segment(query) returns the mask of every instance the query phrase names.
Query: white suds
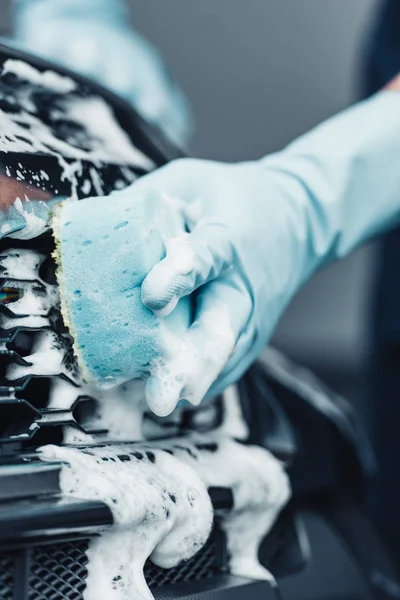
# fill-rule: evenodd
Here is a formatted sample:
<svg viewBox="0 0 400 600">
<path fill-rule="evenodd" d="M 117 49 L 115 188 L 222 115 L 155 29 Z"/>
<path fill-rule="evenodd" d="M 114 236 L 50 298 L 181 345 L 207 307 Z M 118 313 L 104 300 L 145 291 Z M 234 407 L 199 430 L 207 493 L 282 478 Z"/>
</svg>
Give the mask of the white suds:
<svg viewBox="0 0 400 600">
<path fill-rule="evenodd" d="M 69 410 L 82 394 L 81 388 L 74 385 L 69 381 L 63 378 L 57 377 L 51 379 L 51 384 L 48 409 L 53 410 Z"/>
<path fill-rule="evenodd" d="M 92 541 L 89 552 L 89 573 L 84 600 L 127 600 L 131 598 L 146 600 L 153 598 L 143 578 L 143 565 L 149 556 L 159 566 L 169 568 L 194 555 L 208 539 L 212 523 L 212 512 L 206 488 L 214 486 L 230 488 L 233 494 L 233 508 L 220 515 L 222 526 L 226 533 L 231 573 L 251 579 L 273 580 L 272 575 L 258 562 L 259 545 L 271 528 L 290 495 L 290 485 L 282 464 L 266 450 L 252 446 L 246 446 L 218 433 L 152 442 L 151 446 L 144 443 L 114 445 L 103 448 L 87 447 L 83 450 L 48 446 L 40 450 L 42 457 L 48 460 L 58 459 L 65 462 L 61 476 L 61 487 L 64 494 L 88 499 L 104 501 L 112 511 L 115 524 L 98 539 Z"/>
<path fill-rule="evenodd" d="M 105 423 L 107 433 L 104 438 L 101 434 L 96 436 L 96 441 L 101 442 L 108 438 L 114 441 L 137 441 L 142 439 L 142 425 L 143 415 L 145 408 L 144 387 L 145 383 L 141 380 L 134 380 L 106 390 L 88 385 L 82 386 L 82 395 L 94 398 L 96 398 L 97 404 L 96 412 L 88 423 L 91 428 L 103 428 Z"/>
<path fill-rule="evenodd" d="M 77 87 L 75 82 L 52 71 L 41 72 L 23 61 L 8 60 L 3 67 L 2 76 L 11 72 L 30 85 L 24 90 L 17 90 L 19 102 L 25 112 L 15 113 L 2 113 L 2 132 L 0 138 L 4 142 L 0 146 L 5 150 L 27 151 L 32 150 L 56 154 L 60 151 L 64 158 L 83 159 L 93 162 L 99 161 L 112 162 L 149 169 L 155 165 L 132 144 L 128 136 L 120 127 L 107 103 L 100 96 L 80 96 L 73 93 Z M 90 150 L 84 150 L 73 144 L 56 137 L 51 128 L 35 115 L 36 105 L 29 95 L 35 91 L 37 86 L 45 88 L 59 94 L 60 110 L 51 112 L 55 123 L 59 119 L 71 121 L 85 129 L 90 137 L 91 146 Z"/>
<path fill-rule="evenodd" d="M 88 196 L 92 188 L 92 184 L 90 180 L 89 179 L 85 179 L 84 183 L 82 184 L 81 189 L 82 193 L 86 196 Z"/>
<path fill-rule="evenodd" d="M 99 160 L 106 159 L 112 157 L 115 162 L 127 165 L 138 166 L 145 169 L 150 169 L 154 166 L 151 160 L 149 159 L 133 145 L 125 132 L 119 127 L 109 106 L 100 97 L 90 97 L 83 100 L 81 98 L 71 101 L 67 105 L 67 114 L 70 119 L 85 126 L 88 131 L 96 132 L 96 138 L 93 139 L 93 147 L 92 151 Z M 105 147 L 107 155 L 103 156 L 103 147 Z"/>
<path fill-rule="evenodd" d="M 100 538 L 92 540 L 88 554 L 89 559 L 87 585 L 84 596 L 85 600 L 149 600 L 153 598 L 143 575 L 143 565 L 150 555 L 154 563 L 165 568 L 169 568 L 194 555 L 206 541 L 210 534 L 213 518 L 211 503 L 204 485 L 194 470 L 166 452 L 156 449 L 142 449 L 136 445 L 122 445 L 102 448 L 88 448 L 82 451 L 77 449 L 47 446 L 40 450 L 41 456 L 48 460 L 58 459 L 66 463 L 61 472 L 61 489 L 65 495 L 105 501 L 113 513 L 115 525 L 110 531 L 104 532 Z"/>
<path fill-rule="evenodd" d="M 251 579 L 272 580 L 272 575 L 259 563 L 258 552 L 260 544 L 271 528 L 280 512 L 290 498 L 290 484 L 282 464 L 267 450 L 254 446 L 246 446 L 226 436 L 194 436 L 190 454 L 180 449 L 177 455 L 196 470 L 207 487 L 220 486 L 232 489 L 234 500 L 234 506 L 231 512 L 225 514 L 222 520 L 222 525 L 227 535 L 227 544 L 230 557 L 230 569 L 233 574 Z M 216 450 L 207 451 L 200 448 L 212 447 L 214 441 Z"/>
<path fill-rule="evenodd" d="M 101 196 L 103 193 L 102 182 L 100 177 L 96 169 L 92 168 L 91 167 L 89 171 L 92 180 L 92 184 L 95 191 L 98 196 Z"/>
<path fill-rule="evenodd" d="M 28 249 L 9 249 L 0 252 L 0 263 L 2 270 L 2 277 L 19 280 L 33 281 L 39 279 L 39 270 L 46 257 L 44 254 Z"/>
<path fill-rule="evenodd" d="M 6 280 L 10 287 L 16 287 L 20 293 L 20 298 L 14 301 L 8 305 L 9 310 L 15 315 L 24 319 L 24 326 L 37 327 L 37 318 L 44 318 L 59 304 L 58 286 L 54 284 L 50 284 L 41 279 L 39 272 L 45 258 L 44 254 L 28 249 L 23 249 L 10 249 L 0 252 L 0 264 L 3 270 L 2 275 Z M 44 321 L 40 321 L 42 326 Z M 4 328 L 4 321 L 2 324 Z"/>
<path fill-rule="evenodd" d="M 164 356 L 154 359 L 151 368 L 151 373 L 146 386 L 146 400 L 151 410 L 158 416 L 165 416 L 171 413 L 180 399 L 184 399 L 195 405 L 199 404 L 227 361 L 234 347 L 235 339 L 231 326 L 229 312 L 223 305 L 216 305 L 202 313 L 201 326 L 192 325 L 183 335 L 175 335 L 163 321 L 160 325 L 160 334 Z"/>
<path fill-rule="evenodd" d="M 24 220 L 25 224 L 23 229 L 14 233 L 9 233 L 9 237 L 25 240 L 32 239 L 39 236 L 47 230 L 48 230 L 48 223 L 43 219 L 37 216 L 34 212 L 31 204 L 28 198 L 26 196 L 23 202 L 18 196 L 14 203 L 14 207 Z"/>
<path fill-rule="evenodd" d="M 43 72 L 24 62 L 10 59 L 4 63 L 0 76 L 6 79 L 9 74 L 14 74 L 18 79 L 18 85 L 10 86 L 6 82 L 1 91 L 2 99 L 16 107 L 14 111 L 0 111 L 0 151 L 54 156 L 61 166 L 61 181 L 68 180 L 71 184 L 71 197 L 77 198 L 78 183 L 77 176 L 82 173 L 82 161 L 86 161 L 98 167 L 102 164 L 122 164 L 121 172 L 128 182 L 135 180 L 135 174 L 130 167 L 148 170 L 154 167 L 154 163 L 133 145 L 129 137 L 120 126 L 112 110 L 101 97 L 93 95 L 83 95 L 75 82 L 50 70 Z M 18 226 L 18 232 L 1 225 L 1 233 L 17 239 L 29 239 L 36 237 L 47 230 L 48 207 L 42 207 L 38 216 L 33 205 L 28 204 L 28 197 L 25 201 L 17 197 L 13 206 L 25 222 L 25 227 Z M 48 109 L 49 123 L 41 118 L 38 109 L 38 100 L 34 95 L 39 88 L 47 90 L 54 95 L 54 108 Z M 31 173 L 31 178 L 40 183 L 40 187 L 33 187 L 30 193 L 39 193 L 38 197 L 30 200 L 40 200 L 50 178 L 48 173 L 42 170 L 39 175 Z M 81 186 L 85 189 L 91 184 L 99 196 L 104 194 L 103 182 L 98 171 L 91 169 L 91 181 Z M 19 162 L 15 175 L 17 182 L 28 181 L 30 175 Z M 7 165 L 4 173 L 9 177 L 14 177 Z M 72 123 L 69 132 L 65 133 L 65 122 Z M 11 214 L 10 221 L 14 220 Z"/>
<path fill-rule="evenodd" d="M 60 93 L 68 93 L 76 89 L 76 83 L 68 77 L 62 76 L 53 71 L 49 70 L 41 72 L 27 63 L 20 60 L 10 59 L 4 62 L 2 74 L 12 73 L 17 76 L 34 84 L 43 86 Z"/>
<path fill-rule="evenodd" d="M 73 379 L 73 374 L 64 360 L 69 349 L 68 343 L 61 337 L 51 330 L 43 330 L 38 332 L 35 338 L 31 354 L 25 357 L 30 366 L 21 365 L 17 363 L 10 363 L 7 367 L 6 373 L 9 380 L 16 380 L 29 375 L 53 376 L 64 375 Z"/>
<path fill-rule="evenodd" d="M 238 440 L 246 440 L 249 434 L 249 428 L 245 420 L 244 420 L 240 403 L 239 390 L 236 385 L 232 385 L 224 391 L 221 401 L 223 405 L 224 414 L 224 418 L 218 429 L 218 434 L 226 436 Z"/>
<path fill-rule="evenodd" d="M 13 301 L 10 310 L 17 316 L 29 315 L 34 317 L 39 316 L 47 316 L 53 306 L 54 301 L 57 301 L 58 293 L 57 287 L 46 284 L 47 288 L 35 282 L 26 282 L 22 281 L 18 283 L 18 290 L 21 294 L 21 297 L 17 300 Z M 9 283 L 7 279 L 6 286 Z"/>
</svg>

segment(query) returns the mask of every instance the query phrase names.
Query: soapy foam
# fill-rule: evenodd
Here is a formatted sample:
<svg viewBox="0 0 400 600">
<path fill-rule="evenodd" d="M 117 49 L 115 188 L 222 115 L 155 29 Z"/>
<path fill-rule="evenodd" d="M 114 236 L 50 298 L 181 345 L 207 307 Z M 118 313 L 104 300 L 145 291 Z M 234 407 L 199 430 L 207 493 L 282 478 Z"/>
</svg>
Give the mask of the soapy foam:
<svg viewBox="0 0 400 600">
<path fill-rule="evenodd" d="M 79 382 L 79 374 L 76 368 L 68 342 L 63 338 L 51 330 L 44 329 L 36 334 L 31 354 L 25 357 L 25 361 L 29 363 L 29 366 L 21 365 L 17 363 L 11 363 L 7 366 L 6 375 L 9 380 L 17 380 L 28 375 L 56 376 L 60 375 L 64 375 L 75 381 Z M 69 354 L 70 360 L 66 360 Z"/>
<path fill-rule="evenodd" d="M 148 158 L 132 144 L 128 136 L 120 127 L 117 123 L 109 105 L 99 97 L 92 97 L 84 98 L 84 101 L 80 98 L 68 103 L 67 108 L 67 117 L 75 122 L 80 123 L 90 132 L 96 132 L 96 138 L 94 138 L 95 147 L 90 151 L 100 160 L 109 160 L 110 156 L 114 162 L 138 167 L 148 170 L 154 167 L 154 163 Z M 99 132 L 99 122 L 102 126 Z M 105 146 L 106 154 L 103 154 Z"/>
<path fill-rule="evenodd" d="M 129 183 L 136 178 L 130 167 L 148 170 L 154 167 L 153 162 L 134 146 L 128 136 L 119 126 L 111 109 L 102 98 L 95 96 L 81 96 L 77 84 L 72 80 L 49 70 L 43 73 L 23 61 L 8 59 L 3 66 L 2 77 L 11 73 L 17 76 L 18 85 L 2 88 L 2 92 L 5 101 L 13 102 L 20 108 L 19 112 L 0 112 L 0 151 L 7 152 L 43 154 L 56 157 L 62 169 L 61 180 L 70 182 L 72 198 L 77 198 L 78 182 L 77 176 L 82 174 L 82 161 L 88 161 L 98 166 L 105 162 L 125 165 L 121 171 Z M 2 225 L 1 233 L 17 239 L 30 239 L 38 236 L 48 229 L 48 211 L 44 210 L 41 215 L 36 215 L 33 207 L 28 204 L 28 198 L 16 198 L 14 207 L 26 223 L 25 227 L 15 231 L 7 228 L 7 223 Z M 68 133 L 69 137 L 65 140 L 57 136 L 50 125 L 45 124 L 37 113 L 37 105 L 32 96 L 38 89 L 43 88 L 53 92 L 57 108 L 50 110 L 49 114 L 55 127 L 61 122 L 71 122 L 73 126 Z M 102 180 L 98 172 L 92 168 L 90 172 L 90 182 L 87 178 L 82 187 L 93 187 L 100 196 L 104 193 Z M 48 174 L 41 169 L 40 174 L 32 176 L 35 180 L 42 179 L 44 184 L 50 179 Z M 17 180 L 24 181 L 28 176 L 21 166 L 16 171 Z M 82 140 L 82 130 L 86 137 L 84 147 L 80 147 Z M 10 168 L 6 167 L 5 174 L 11 178 Z M 46 186 L 42 184 L 41 189 L 45 190 Z"/>
<path fill-rule="evenodd" d="M 19 289 L 20 298 L 7 304 L 7 309 L 14 316 L 2 315 L 1 324 L 2 329 L 14 329 L 18 327 L 37 329 L 43 329 L 50 328 L 52 315 L 59 303 L 58 286 L 45 282 L 40 278 L 39 271 L 46 257 L 43 253 L 21 248 L 22 249 L 10 249 L 0 252 L 0 264 L 2 268 L 2 276 L 5 280 L 3 284 L 8 287 Z M 33 372 L 27 366 L 12 364 L 8 368 L 7 375 L 13 380 Z M 52 364 L 52 348 L 45 349 L 43 345 L 41 357 L 45 364 Z M 65 360 L 68 349 L 64 342 L 63 360 Z M 46 355 L 43 355 L 43 351 L 51 353 L 48 363 Z M 37 369 L 41 368 L 39 363 Z"/>
<path fill-rule="evenodd" d="M 238 386 L 232 385 L 224 391 L 221 401 L 222 401 L 224 417 L 221 424 L 218 429 L 218 434 L 238 440 L 246 440 L 249 435 L 249 428 L 243 416 L 241 406 Z"/>
<path fill-rule="evenodd" d="M 227 535 L 227 546 L 230 557 L 230 569 L 233 574 L 252 579 L 273 580 L 272 576 L 258 561 L 258 551 L 260 544 L 273 525 L 279 513 L 290 497 L 290 484 L 282 464 L 267 450 L 254 446 L 246 446 L 226 436 L 217 433 L 200 436 L 193 434 L 190 438 L 171 445 L 176 455 L 184 462 L 192 466 L 207 487 L 218 486 L 230 488 L 233 492 L 234 504 L 233 509 L 222 517 L 222 526 Z"/>
<path fill-rule="evenodd" d="M 222 526 L 227 536 L 227 545 L 230 558 L 230 570 L 233 574 L 252 579 L 274 581 L 272 576 L 258 561 L 259 545 L 269 531 L 290 495 L 290 486 L 282 464 L 265 449 L 244 445 L 216 432 L 205 435 L 192 435 L 188 438 L 176 438 L 152 443 L 112 445 L 105 448 L 88 447 L 84 449 L 47 447 L 41 449 L 42 457 L 50 460 L 59 459 L 66 463 L 62 470 L 61 487 L 64 494 L 95 500 L 101 500 L 108 504 L 114 516 L 115 525 L 90 544 L 88 576 L 85 600 L 122 600 L 134 597 L 143 600 L 152 598 L 143 578 L 143 566 L 149 555 L 158 566 L 169 568 L 190 557 L 204 544 L 210 533 L 212 518 L 207 488 L 211 486 L 220 486 L 232 489 L 234 502 L 233 509 L 220 515 Z"/>
<path fill-rule="evenodd" d="M 2 319 L 1 323 L 2 329 L 9 330 L 19 328 L 24 328 L 37 329 L 44 328 L 52 326 L 51 325 L 50 319 L 46 317 L 36 316 L 27 315 L 27 316 L 13 317 L 2 316 Z"/>
<path fill-rule="evenodd" d="M 8 308 L 13 314 L 22 318 L 24 326 L 37 327 L 38 323 L 42 326 L 50 324 L 44 318 L 59 305 L 58 286 L 44 281 L 40 276 L 40 269 L 46 256 L 42 253 L 28 249 L 8 249 L 0 252 L 0 264 L 2 268 L 2 275 L 6 280 L 6 285 L 19 289 L 22 294 L 18 300 L 8 304 Z M 9 319 L 10 325 L 13 319 Z"/>
<path fill-rule="evenodd" d="M 20 298 L 8 304 L 8 308 L 17 316 L 31 315 L 35 317 L 38 316 L 47 316 L 51 309 L 58 299 L 58 291 L 56 287 L 48 285 L 48 289 L 43 285 L 37 282 L 28 282 L 20 281 L 16 284 L 20 293 L 22 294 Z M 3 284 L 7 287 L 12 287 L 15 282 L 11 280 L 6 280 Z"/>
<path fill-rule="evenodd" d="M 51 383 L 49 397 L 49 403 L 48 408 L 55 410 L 69 410 L 77 400 L 79 396 L 83 395 L 81 388 L 74 385 L 68 380 L 58 377 L 51 378 Z"/>
<path fill-rule="evenodd" d="M 40 85 L 59 93 L 68 93 L 76 89 L 76 83 L 71 78 L 57 74 L 56 72 L 49 70 L 42 72 L 39 71 L 27 63 L 20 60 L 8 59 L 3 65 L 3 69 L 2 74 L 11 73 L 19 77 L 36 85 Z"/>
<path fill-rule="evenodd" d="M 70 342 L 50 329 L 50 322 L 42 316 L 59 307 L 58 286 L 46 283 L 39 277 L 40 270 L 46 257 L 43 253 L 28 249 L 19 248 L 0 251 L 0 263 L 3 276 L 11 287 L 15 286 L 23 292 L 22 298 L 7 305 L 14 314 L 29 315 L 20 319 L 2 317 L 2 327 L 5 320 L 10 326 L 21 325 L 34 328 L 39 327 L 40 331 L 31 333 L 35 337 L 31 355 L 24 358 L 29 365 L 12 364 L 7 367 L 6 375 L 11 381 L 31 375 L 48 375 L 52 376 L 48 409 L 70 409 L 79 397 L 91 397 L 97 400 L 98 411 L 91 424 L 92 428 L 107 428 L 109 437 L 114 440 L 141 440 L 142 415 L 144 408 L 144 382 L 138 381 L 130 382 L 109 390 L 101 390 L 82 383 L 78 375 L 75 361 L 71 354 Z M 65 442 L 94 442 L 94 438 L 74 428 L 66 429 Z M 61 374 L 70 380 L 56 377 Z M 102 437 L 97 435 L 97 441 L 102 441 Z"/>
<path fill-rule="evenodd" d="M 176 335 L 161 321 L 160 326 L 160 346 L 163 350 L 163 355 L 153 360 L 150 369 L 150 376 L 146 386 L 146 399 L 151 411 L 160 416 L 165 416 L 171 413 L 179 400 L 184 399 L 195 405 L 199 404 L 229 358 L 235 343 L 235 337 L 231 327 L 229 313 L 224 305 L 216 303 L 212 308 L 202 313 L 201 323 L 192 325 L 184 334 Z"/>
<path fill-rule="evenodd" d="M 91 137 L 92 148 L 88 151 L 76 147 L 55 137 L 51 130 L 32 114 L 25 113 L 13 116 L 13 121 L 9 114 L 11 131 L 2 130 L 2 135 L 15 134 L 15 127 L 20 123 L 31 124 L 31 130 L 22 129 L 21 135 L 29 140 L 29 144 L 38 150 L 42 149 L 44 144 L 48 153 L 49 148 L 62 151 L 64 157 L 89 160 L 93 162 L 100 161 L 109 161 L 149 169 L 154 166 L 152 162 L 132 144 L 127 134 L 121 129 L 108 105 L 101 97 L 95 96 L 80 97 L 76 96 L 62 96 L 77 89 L 76 83 L 68 77 L 61 76 L 50 70 L 42 72 L 22 61 L 9 59 L 4 64 L 2 75 L 12 73 L 22 80 L 30 83 L 29 93 L 33 92 L 37 86 L 46 88 L 60 94 L 60 102 L 62 107 L 59 116 L 80 125 L 88 132 Z M 53 111 L 53 117 L 58 117 Z"/>
<path fill-rule="evenodd" d="M 6 278 L 31 281 L 39 279 L 39 270 L 47 255 L 30 249 L 8 249 L 0 252 L 0 264 L 2 268 L 1 276 Z"/>
<path fill-rule="evenodd" d="M 204 485 L 193 469 L 162 450 L 145 450 L 134 444 L 82 450 L 49 446 L 42 448 L 40 452 L 44 459 L 65 461 L 66 465 L 62 468 L 60 482 L 62 491 L 65 495 L 105 501 L 113 513 L 115 525 L 111 530 L 103 533 L 100 539 L 91 542 L 88 554 L 89 562 L 85 600 L 132 600 L 149 600 L 153 597 L 147 586 L 143 574 L 143 566 L 149 555 L 158 566 L 171 567 L 191 557 L 199 550 L 209 537 L 213 519 L 211 503 Z"/>
<path fill-rule="evenodd" d="M 30 201 L 26 195 L 23 202 L 18 196 L 14 203 L 14 207 L 24 220 L 25 224 L 24 228 L 16 232 L 8 233 L 8 237 L 26 240 L 35 238 L 39 236 L 49 229 L 48 224 L 45 219 L 41 218 L 34 213 Z M 45 203 L 41 201 L 41 204 L 47 208 Z"/>
<path fill-rule="evenodd" d="M 290 495 L 290 485 L 282 464 L 271 453 L 264 449 L 239 443 L 229 436 L 234 435 L 246 436 L 247 428 L 241 413 L 237 387 L 233 386 L 223 396 L 224 415 L 220 427 L 210 433 L 201 435 L 195 433 L 188 436 L 152 442 L 149 451 L 161 448 L 192 467 L 200 477 L 206 487 L 220 486 L 232 489 L 234 500 L 234 506 L 231 512 L 222 514 L 222 525 L 227 535 L 231 572 L 239 576 L 257 579 L 273 580 L 272 575 L 259 564 L 258 557 L 259 545 L 274 523 L 280 511 L 286 503 Z M 133 445 L 136 450 L 142 446 Z"/>
<path fill-rule="evenodd" d="M 145 410 L 144 387 L 144 381 L 138 380 L 134 380 L 107 390 L 88 385 L 83 385 L 81 395 L 96 398 L 97 407 L 95 414 L 90 422 L 91 427 L 105 428 L 107 432 L 106 436 L 96 435 L 96 441 L 99 442 L 109 439 L 116 441 L 138 441 L 143 438 L 142 431 L 143 414 Z"/>
<path fill-rule="evenodd" d="M 34 337 L 31 355 L 25 357 L 26 365 L 11 363 L 7 366 L 6 373 L 7 378 L 12 381 L 31 375 L 43 375 L 56 376 L 61 374 L 75 381 L 79 381 L 79 375 L 68 338 L 62 336 L 51 329 L 49 315 L 56 310 L 59 304 L 58 286 L 44 281 L 40 276 L 40 270 L 46 257 L 43 253 L 28 249 L 8 249 L 0 252 L 0 263 L 6 286 L 15 287 L 20 291 L 21 297 L 7 305 L 9 310 L 15 317 L 6 317 L 2 315 L 2 328 L 22 326 L 33 329 L 40 328 L 38 332 L 32 333 Z"/>
</svg>

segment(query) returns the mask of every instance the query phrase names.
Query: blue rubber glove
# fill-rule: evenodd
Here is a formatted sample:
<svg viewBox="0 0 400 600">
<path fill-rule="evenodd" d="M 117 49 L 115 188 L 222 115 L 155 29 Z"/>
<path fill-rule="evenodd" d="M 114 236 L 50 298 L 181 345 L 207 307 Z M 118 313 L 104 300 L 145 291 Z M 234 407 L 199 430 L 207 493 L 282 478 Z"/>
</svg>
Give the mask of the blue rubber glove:
<svg viewBox="0 0 400 600">
<path fill-rule="evenodd" d="M 190 123 L 188 103 L 181 92 L 169 79 L 159 54 L 147 41 L 129 27 L 125 3 L 121 0 L 14 0 L 15 39 L 24 49 L 58 63 L 93 79 L 128 100 L 145 119 L 161 128 L 165 134 L 179 144 L 184 144 L 190 131 Z"/>
<path fill-rule="evenodd" d="M 241 376 L 256 358 L 267 343 L 284 309 L 302 284 L 317 269 L 331 260 L 344 256 L 365 240 L 398 222 L 400 214 L 400 93 L 385 91 L 327 121 L 280 152 L 258 161 L 232 165 L 189 159 L 176 161 L 133 183 L 131 190 L 133 204 L 149 187 L 174 199 L 184 215 L 189 233 L 168 246 L 165 259 L 154 266 L 142 284 L 142 299 L 145 305 L 159 314 L 166 315 L 172 311 L 179 298 L 197 290 L 194 322 L 187 334 L 187 344 L 179 357 L 166 362 L 164 370 L 153 374 L 147 391 L 150 402 L 164 395 L 163 382 L 168 376 L 178 382 L 173 391 L 176 397 L 167 401 L 189 398 L 196 402 L 215 381 L 208 393 L 218 393 Z"/>
</svg>

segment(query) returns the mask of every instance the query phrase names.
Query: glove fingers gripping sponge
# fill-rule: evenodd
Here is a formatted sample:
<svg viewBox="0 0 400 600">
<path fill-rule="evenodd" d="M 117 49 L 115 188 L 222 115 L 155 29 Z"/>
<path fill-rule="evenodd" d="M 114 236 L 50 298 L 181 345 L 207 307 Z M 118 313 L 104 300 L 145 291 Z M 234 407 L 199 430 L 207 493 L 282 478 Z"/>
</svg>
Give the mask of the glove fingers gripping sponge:
<svg viewBox="0 0 400 600">
<path fill-rule="evenodd" d="M 153 190 L 145 190 L 133 200 L 130 192 L 117 192 L 108 197 L 93 197 L 78 202 L 66 201 L 56 208 L 52 223 L 56 245 L 55 257 L 58 264 L 57 275 L 60 288 L 61 306 L 64 320 L 74 340 L 75 352 L 85 380 L 103 387 L 109 387 L 136 378 L 147 377 L 153 360 L 161 356 L 160 331 L 160 319 L 141 302 L 141 283 L 151 268 L 165 256 L 165 243 L 170 239 L 184 233 L 184 222 L 162 196 Z M 174 311 L 162 321 L 177 335 L 183 334 L 190 324 L 189 300 L 185 297 L 178 304 Z"/>
</svg>

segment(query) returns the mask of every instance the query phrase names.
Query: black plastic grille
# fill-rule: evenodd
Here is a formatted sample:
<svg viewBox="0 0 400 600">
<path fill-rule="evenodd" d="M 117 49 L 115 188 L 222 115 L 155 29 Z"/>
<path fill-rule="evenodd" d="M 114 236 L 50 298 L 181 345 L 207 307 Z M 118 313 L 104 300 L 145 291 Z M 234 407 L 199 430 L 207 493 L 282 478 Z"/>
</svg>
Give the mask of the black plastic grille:
<svg viewBox="0 0 400 600">
<path fill-rule="evenodd" d="M 89 540 L 85 539 L 80 541 L 62 542 L 57 544 L 38 546 L 29 551 L 24 551 L 17 556 L 15 561 L 27 561 L 28 583 L 28 600 L 83 600 L 83 594 L 86 586 L 87 570 L 87 552 Z M 156 566 L 151 561 L 147 561 L 144 571 L 146 580 L 150 588 L 156 588 L 166 585 L 207 579 L 215 575 L 223 569 L 223 540 L 219 534 L 214 533 L 206 544 L 193 558 L 171 569 L 166 570 Z M 0 600 L 18 600 L 14 585 L 14 574 L 15 564 L 13 559 L 5 555 L 0 556 Z"/>
<path fill-rule="evenodd" d="M 88 540 L 77 541 L 51 546 L 38 547 L 33 551 L 30 571 L 29 586 L 29 600 L 80 600 L 83 596 L 87 574 L 87 558 L 86 553 L 88 546 Z"/>
<path fill-rule="evenodd" d="M 14 562 L 12 559 L 5 556 L 1 557 L 0 555 L 0 596 L 1 600 L 14 600 Z"/>
<path fill-rule="evenodd" d="M 101 443 L 108 439 L 107 432 L 97 412 L 97 400 L 84 395 L 80 382 L 79 370 L 73 352 L 72 341 L 62 322 L 54 274 L 55 263 L 51 256 L 53 245 L 52 237 L 46 234 L 28 244 L 13 239 L 11 248 L 6 240 L 0 241 L 0 452 L 5 451 L 34 448 L 47 444 L 61 444 L 67 427 L 73 438 L 83 443 L 88 435 Z M 177 418 L 160 419 L 152 415 L 145 415 L 144 432 L 148 438 L 175 435 L 187 430 L 205 431 L 218 426 L 221 417 L 217 402 L 195 411 L 182 411 Z M 35 362 L 50 346 L 54 357 L 54 370 L 49 374 L 45 365 Z M 67 405 L 60 406 L 56 399 L 64 393 L 68 398 Z M 34 320 L 27 314 L 29 310 L 34 311 Z M 34 309 L 30 304 L 34 298 Z"/>
</svg>

